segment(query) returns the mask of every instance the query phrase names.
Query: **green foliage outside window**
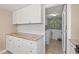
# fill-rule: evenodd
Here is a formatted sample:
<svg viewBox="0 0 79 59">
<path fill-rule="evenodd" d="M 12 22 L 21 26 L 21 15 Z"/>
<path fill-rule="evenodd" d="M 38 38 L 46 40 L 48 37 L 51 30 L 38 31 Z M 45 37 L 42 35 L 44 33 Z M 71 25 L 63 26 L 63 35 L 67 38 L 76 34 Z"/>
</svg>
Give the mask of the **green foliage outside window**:
<svg viewBox="0 0 79 59">
<path fill-rule="evenodd" d="M 51 29 L 62 29 L 62 18 L 60 17 L 54 17 L 52 18 L 48 18 L 48 28 Z"/>
</svg>

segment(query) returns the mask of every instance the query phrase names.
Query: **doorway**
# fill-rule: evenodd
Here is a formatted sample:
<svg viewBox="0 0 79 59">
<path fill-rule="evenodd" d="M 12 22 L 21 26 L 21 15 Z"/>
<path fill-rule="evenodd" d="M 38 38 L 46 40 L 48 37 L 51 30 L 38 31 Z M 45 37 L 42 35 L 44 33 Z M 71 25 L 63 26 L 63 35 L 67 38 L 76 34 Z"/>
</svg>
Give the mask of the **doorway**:
<svg viewBox="0 0 79 59">
<path fill-rule="evenodd" d="M 46 49 L 45 47 L 46 52 L 45 50 L 46 54 L 62 54 L 66 52 L 66 43 L 67 45 L 66 38 L 67 38 L 66 35 L 67 37 L 66 33 L 67 35 L 66 30 L 67 26 L 66 25 L 66 5 L 58 5 L 54 6 L 50 6 L 46 8 L 45 9 L 45 41 L 46 45 L 45 43 Z"/>
</svg>

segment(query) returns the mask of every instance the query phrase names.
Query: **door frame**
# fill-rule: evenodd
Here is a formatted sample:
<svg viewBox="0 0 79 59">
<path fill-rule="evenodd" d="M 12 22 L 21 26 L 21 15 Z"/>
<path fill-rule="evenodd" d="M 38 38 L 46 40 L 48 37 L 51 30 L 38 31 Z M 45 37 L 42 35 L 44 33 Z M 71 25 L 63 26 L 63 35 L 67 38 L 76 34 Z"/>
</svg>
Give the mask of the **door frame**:
<svg viewBox="0 0 79 59">
<path fill-rule="evenodd" d="M 46 8 L 54 7 L 64 5 L 64 4 L 46 4 L 48 5 L 43 5 L 43 14 L 44 24 L 45 26 L 45 16 L 46 18 L 45 13 Z M 67 49 L 66 47 L 64 52 L 63 50 L 63 53 L 66 53 L 66 49 Z M 67 39 L 65 41 L 66 45 L 67 43 Z M 67 22 L 67 18 L 66 21 Z M 65 24 L 67 25 L 67 23 Z M 67 38 L 67 34 L 66 37 Z M 65 4 L 65 5 L 66 5 L 67 4 Z M 66 26 L 66 27 L 67 27 L 68 26 Z M 67 28 L 66 29 L 67 31 Z M 67 32 L 66 31 L 66 33 L 67 33 Z M 66 46 L 67 48 L 67 45 Z"/>
<path fill-rule="evenodd" d="M 64 4 L 62 15 L 62 37 L 63 41 L 62 42 L 62 46 L 64 54 L 66 53 L 67 47 L 67 6 L 68 5 Z M 65 18 L 64 16 L 65 14 Z M 64 26 L 64 27 L 63 28 L 63 26 Z"/>
</svg>

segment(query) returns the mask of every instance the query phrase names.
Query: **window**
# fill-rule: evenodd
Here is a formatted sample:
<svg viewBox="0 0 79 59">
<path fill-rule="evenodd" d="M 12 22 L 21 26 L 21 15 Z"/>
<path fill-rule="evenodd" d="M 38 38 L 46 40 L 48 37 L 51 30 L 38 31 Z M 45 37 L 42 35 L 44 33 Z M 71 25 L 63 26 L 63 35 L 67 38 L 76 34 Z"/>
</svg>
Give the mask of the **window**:
<svg viewBox="0 0 79 59">
<path fill-rule="evenodd" d="M 60 17 L 51 17 L 53 18 L 48 18 L 48 28 L 51 29 L 62 29 L 62 18 Z"/>
</svg>

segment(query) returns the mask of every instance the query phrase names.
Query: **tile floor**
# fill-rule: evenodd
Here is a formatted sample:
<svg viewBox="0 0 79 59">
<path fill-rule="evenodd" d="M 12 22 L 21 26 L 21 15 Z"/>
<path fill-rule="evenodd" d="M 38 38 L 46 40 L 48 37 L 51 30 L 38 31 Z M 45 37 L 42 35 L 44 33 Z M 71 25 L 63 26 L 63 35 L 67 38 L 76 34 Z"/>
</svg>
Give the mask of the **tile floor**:
<svg viewBox="0 0 79 59">
<path fill-rule="evenodd" d="M 49 45 L 50 46 L 46 46 L 46 54 L 63 54 L 62 47 L 62 42 L 61 41 L 52 39 Z"/>
</svg>

